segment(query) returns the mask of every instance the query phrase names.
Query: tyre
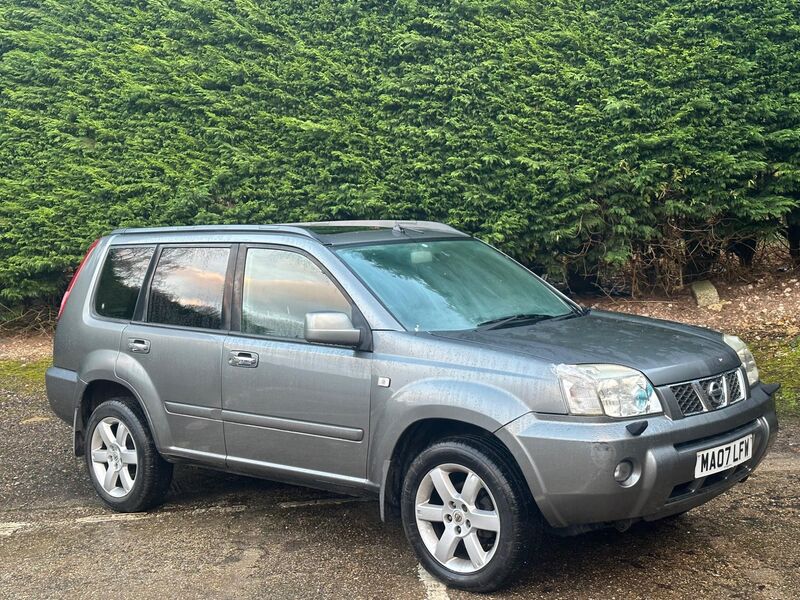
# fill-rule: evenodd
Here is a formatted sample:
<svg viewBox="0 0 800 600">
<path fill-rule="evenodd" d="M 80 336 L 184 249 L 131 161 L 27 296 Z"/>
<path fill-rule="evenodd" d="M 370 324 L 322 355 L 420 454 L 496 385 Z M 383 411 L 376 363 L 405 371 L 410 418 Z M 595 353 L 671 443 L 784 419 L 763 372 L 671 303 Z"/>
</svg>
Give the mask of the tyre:
<svg viewBox="0 0 800 600">
<path fill-rule="evenodd" d="M 104 402 L 97 407 L 91 415 L 87 425 L 87 435 L 85 447 L 85 457 L 91 481 L 102 500 L 116 512 L 137 512 L 146 510 L 161 503 L 172 479 L 172 465 L 164 460 L 158 452 L 144 418 L 138 406 L 130 398 L 118 397 Z"/>
<path fill-rule="evenodd" d="M 401 502 L 401 514 L 406 535 L 419 561 L 425 569 L 449 586 L 474 592 L 490 592 L 505 586 L 525 563 L 528 556 L 541 545 L 543 522 L 527 488 L 510 459 L 491 441 L 469 436 L 442 440 L 425 449 L 413 460 L 405 476 Z"/>
</svg>

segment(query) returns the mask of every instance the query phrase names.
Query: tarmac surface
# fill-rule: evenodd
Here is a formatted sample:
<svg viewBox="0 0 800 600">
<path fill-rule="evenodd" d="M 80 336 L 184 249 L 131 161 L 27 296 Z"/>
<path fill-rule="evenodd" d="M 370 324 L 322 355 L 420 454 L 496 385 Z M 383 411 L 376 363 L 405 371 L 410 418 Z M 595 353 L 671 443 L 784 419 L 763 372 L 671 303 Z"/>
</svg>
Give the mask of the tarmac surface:
<svg viewBox="0 0 800 600">
<path fill-rule="evenodd" d="M 149 513 L 122 515 L 107 510 L 91 488 L 83 462 L 71 455 L 71 428 L 51 414 L 43 394 L 0 391 L 0 598 L 405 598 L 457 599 L 475 596 L 445 588 L 420 569 L 398 523 L 381 523 L 375 500 L 352 499 L 312 490 L 179 465 L 165 506 Z M 487 598 L 800 598 L 800 422 L 784 424 L 774 451 L 748 481 L 715 500 L 679 518 L 635 526 L 624 534 L 610 529 L 573 538 L 549 538 L 541 554 L 510 589 Z"/>
</svg>

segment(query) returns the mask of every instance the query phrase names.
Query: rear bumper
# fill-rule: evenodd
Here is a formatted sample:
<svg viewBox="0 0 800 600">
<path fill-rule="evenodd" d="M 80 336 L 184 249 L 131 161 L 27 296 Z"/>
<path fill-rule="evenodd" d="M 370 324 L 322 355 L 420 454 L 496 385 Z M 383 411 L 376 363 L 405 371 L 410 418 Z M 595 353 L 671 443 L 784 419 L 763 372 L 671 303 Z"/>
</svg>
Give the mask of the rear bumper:
<svg viewBox="0 0 800 600">
<path fill-rule="evenodd" d="M 749 398 L 723 409 L 675 420 L 663 415 L 647 419 L 647 429 L 636 437 L 625 428 L 631 421 L 612 422 L 548 415 L 528 414 L 506 426 L 504 434 L 511 434 L 524 455 L 520 462 L 538 505 L 548 522 L 555 528 L 571 528 L 576 532 L 597 525 L 657 519 L 688 510 L 713 498 L 748 476 L 765 456 L 777 433 L 778 425 L 772 396 L 776 386 L 754 385 Z M 747 462 L 717 474 L 696 480 L 694 474 L 697 452 L 736 440 L 753 433 L 753 456 Z M 631 460 L 638 477 L 635 482 L 624 487 L 613 479 L 614 470 L 621 460 Z"/>
<path fill-rule="evenodd" d="M 75 397 L 78 384 L 78 376 L 77 372 L 57 367 L 50 367 L 46 372 L 46 388 L 49 403 L 54 413 L 60 418 L 70 424 L 73 424 L 75 401 Z"/>
</svg>

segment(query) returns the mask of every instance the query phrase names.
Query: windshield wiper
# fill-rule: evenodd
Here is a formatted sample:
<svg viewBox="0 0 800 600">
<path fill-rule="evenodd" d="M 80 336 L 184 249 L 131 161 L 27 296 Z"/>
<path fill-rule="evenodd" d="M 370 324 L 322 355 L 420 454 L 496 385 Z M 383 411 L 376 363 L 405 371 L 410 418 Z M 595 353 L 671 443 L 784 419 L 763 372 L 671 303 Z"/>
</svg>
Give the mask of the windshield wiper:
<svg viewBox="0 0 800 600">
<path fill-rule="evenodd" d="M 477 329 L 491 330 L 501 328 L 505 326 L 519 323 L 534 322 L 554 318 L 554 316 L 550 315 L 531 313 L 525 313 L 492 319 L 478 324 Z"/>
<path fill-rule="evenodd" d="M 590 310 L 582 308 L 574 309 L 567 313 L 560 315 L 550 315 L 534 313 L 526 313 L 513 315 L 489 320 L 478 324 L 476 329 L 485 330 L 493 330 L 516 324 L 529 323 L 533 323 L 546 320 L 564 320 L 581 316 L 588 314 Z"/>
</svg>

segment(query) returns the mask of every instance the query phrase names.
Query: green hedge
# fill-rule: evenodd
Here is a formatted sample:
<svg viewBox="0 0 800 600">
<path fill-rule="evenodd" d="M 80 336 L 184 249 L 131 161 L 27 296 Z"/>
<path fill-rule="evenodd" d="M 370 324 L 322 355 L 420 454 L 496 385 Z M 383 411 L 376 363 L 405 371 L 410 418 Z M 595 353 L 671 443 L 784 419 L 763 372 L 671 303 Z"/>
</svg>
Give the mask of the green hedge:
<svg viewBox="0 0 800 600">
<path fill-rule="evenodd" d="M 442 220 L 475 233 L 559 278 L 569 269 L 612 272 L 648 257 L 682 264 L 693 250 L 686 237 L 775 231 L 800 198 L 800 4 L 795 0 L 635 0 L 566 2 L 375 0 L 371 2 L 218 0 L 6 0 L 0 7 L 0 302 L 54 296 L 90 241 L 116 226 L 359 218 L 421 218 Z"/>
</svg>

